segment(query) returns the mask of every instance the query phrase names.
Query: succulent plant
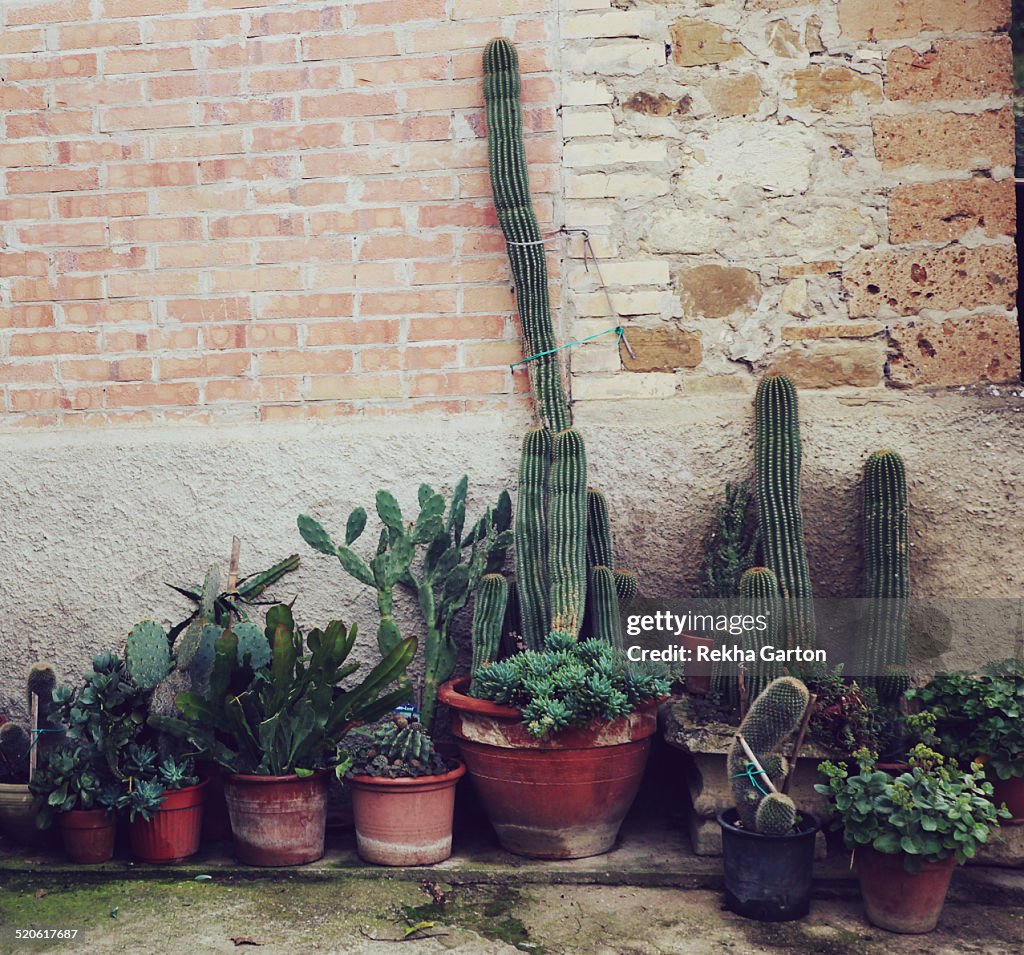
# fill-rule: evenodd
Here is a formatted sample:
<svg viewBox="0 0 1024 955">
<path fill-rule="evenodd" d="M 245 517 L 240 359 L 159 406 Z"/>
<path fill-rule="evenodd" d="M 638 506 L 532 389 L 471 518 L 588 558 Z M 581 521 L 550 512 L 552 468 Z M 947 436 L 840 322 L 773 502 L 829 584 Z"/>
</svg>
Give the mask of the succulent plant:
<svg viewBox="0 0 1024 955">
<path fill-rule="evenodd" d="M 446 774 L 452 767 L 436 750 L 425 726 L 419 722 L 400 715 L 395 715 L 366 734 L 353 734 L 354 745 L 347 746 L 343 763 L 339 764 L 339 775 L 367 776 L 393 778 L 411 778 Z"/>
<path fill-rule="evenodd" d="M 742 736 L 764 771 L 762 776 L 737 737 L 729 750 L 727 765 L 737 812 L 744 827 L 751 831 L 769 835 L 782 835 L 792 830 L 796 820 L 796 807 L 787 795 L 772 790 L 781 788 L 788 769 L 786 761 L 778 752 L 779 747 L 796 731 L 807 708 L 809 695 L 806 685 L 793 677 L 782 677 L 772 681 L 754 701 L 740 726 L 738 736 Z"/>
</svg>

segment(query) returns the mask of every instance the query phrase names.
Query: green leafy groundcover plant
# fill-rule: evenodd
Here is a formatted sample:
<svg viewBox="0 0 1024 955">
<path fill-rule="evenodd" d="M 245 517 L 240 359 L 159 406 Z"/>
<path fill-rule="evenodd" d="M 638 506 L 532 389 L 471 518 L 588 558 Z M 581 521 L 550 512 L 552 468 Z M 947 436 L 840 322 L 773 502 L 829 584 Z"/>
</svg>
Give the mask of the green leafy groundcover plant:
<svg viewBox="0 0 1024 955">
<path fill-rule="evenodd" d="M 521 708 L 524 723 L 531 736 L 538 737 L 570 727 L 583 727 L 593 720 L 612 721 L 626 716 L 643 703 L 667 695 L 670 683 L 662 674 L 630 663 L 606 642 L 592 639 L 579 642 L 570 634 L 553 632 L 547 638 L 544 651 L 524 651 L 481 668 L 474 675 L 474 697 Z"/>
<path fill-rule="evenodd" d="M 923 863 L 941 861 L 953 854 L 959 864 L 975 856 L 978 846 L 986 842 L 992 826 L 1010 814 L 992 803 L 992 784 L 984 781 L 984 772 L 976 763 L 968 772 L 921 743 L 909 751 L 910 770 L 896 777 L 872 768 L 875 755 L 863 749 L 854 754 L 861 772 L 849 775 L 847 764 L 824 761 L 818 766 L 828 783 L 815 785 L 817 791 L 830 797 L 835 810 L 833 829 L 842 829 L 846 848 L 871 847 L 884 854 L 904 853 L 904 869 L 917 873 Z"/>
<path fill-rule="evenodd" d="M 919 702 L 924 712 L 933 714 L 936 721 L 937 747 L 945 756 L 967 763 L 983 756 L 985 764 L 1002 780 L 1024 775 L 1024 661 L 1011 658 L 985 666 L 978 675 L 963 671 L 938 674 L 925 687 L 909 692 L 908 698 Z"/>
</svg>

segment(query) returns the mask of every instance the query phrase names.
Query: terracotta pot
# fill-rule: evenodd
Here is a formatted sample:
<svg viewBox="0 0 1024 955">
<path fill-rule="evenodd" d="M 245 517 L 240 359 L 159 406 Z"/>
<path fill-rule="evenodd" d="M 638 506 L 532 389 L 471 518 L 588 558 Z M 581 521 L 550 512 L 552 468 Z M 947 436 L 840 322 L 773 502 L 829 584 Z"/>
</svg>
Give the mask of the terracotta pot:
<svg viewBox="0 0 1024 955">
<path fill-rule="evenodd" d="M 712 676 L 712 664 L 711 660 L 699 661 L 697 657 L 698 649 L 702 647 L 709 651 L 715 647 L 715 640 L 684 633 L 680 638 L 680 642 L 686 653 L 684 667 L 684 683 L 686 692 L 695 695 L 705 695 L 710 692 Z"/>
<path fill-rule="evenodd" d="M 206 783 L 205 779 L 196 785 L 166 792 L 162 804 L 149 821 L 138 817 L 129 827 L 132 853 L 138 860 L 151 863 L 171 863 L 181 861 L 199 850 Z"/>
<path fill-rule="evenodd" d="M 116 816 L 108 810 L 100 808 L 85 810 L 72 810 L 57 816 L 65 851 L 71 861 L 80 864 L 97 864 L 107 862 L 113 857 L 116 838 L 117 824 Z"/>
<path fill-rule="evenodd" d="M 451 727 L 467 769 L 502 846 L 510 852 L 535 858 L 566 859 L 597 855 L 612 849 L 622 822 L 639 789 L 650 747 L 650 738 L 657 728 L 657 702 L 646 705 L 622 720 L 563 730 L 551 738 L 535 739 L 524 729 L 520 710 L 465 696 L 468 677 L 442 685 L 438 698 L 451 708 Z"/>
<path fill-rule="evenodd" d="M 235 855 L 242 863 L 260 866 L 284 866 L 305 864 L 321 858 L 324 853 L 328 782 L 326 771 L 320 771 L 308 777 L 294 775 L 268 776 L 230 774 L 225 777 L 225 792 L 234 840 Z"/>
<path fill-rule="evenodd" d="M 893 777 L 897 777 L 910 770 L 910 763 L 902 762 L 876 762 L 872 768 L 884 772 Z"/>
<path fill-rule="evenodd" d="M 224 794 L 224 780 L 226 772 L 219 764 L 205 760 L 197 760 L 197 773 L 207 781 L 206 797 L 204 808 L 201 839 L 205 842 L 231 839 L 230 819 Z"/>
<path fill-rule="evenodd" d="M 955 865 L 954 855 L 940 862 L 924 863 L 918 873 L 910 874 L 904 868 L 905 853 L 883 854 L 873 849 L 863 847 L 856 850 L 856 863 L 859 882 L 868 920 L 874 925 L 891 932 L 905 934 L 925 934 L 934 929 L 940 916 Z"/>
<path fill-rule="evenodd" d="M 462 763 L 446 774 L 414 778 L 385 778 L 365 776 L 349 776 L 346 781 L 352 791 L 352 802 L 358 854 L 366 861 L 376 864 L 394 866 L 412 866 L 436 863 L 448 858 L 451 854 L 455 791 L 458 781 L 466 772 Z"/>
<path fill-rule="evenodd" d="M 36 815 L 41 804 L 41 797 L 33 796 L 26 784 L 0 784 L 0 831 L 17 844 L 27 846 L 41 846 L 53 840 L 52 830 L 39 830 L 36 825 Z"/>
<path fill-rule="evenodd" d="M 1006 803 L 1012 818 L 1007 820 L 1000 820 L 1001 825 L 1018 824 L 1024 824 L 1024 777 L 1016 777 L 1005 780 L 997 779 L 993 780 L 994 791 L 993 800 L 996 804 Z"/>
</svg>

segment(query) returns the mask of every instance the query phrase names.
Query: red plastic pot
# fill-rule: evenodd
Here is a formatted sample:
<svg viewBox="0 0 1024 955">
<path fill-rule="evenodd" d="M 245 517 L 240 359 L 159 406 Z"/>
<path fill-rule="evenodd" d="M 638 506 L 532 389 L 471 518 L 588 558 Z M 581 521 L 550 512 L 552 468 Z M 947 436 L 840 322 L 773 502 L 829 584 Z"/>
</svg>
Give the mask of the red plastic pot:
<svg viewBox="0 0 1024 955">
<path fill-rule="evenodd" d="M 868 920 L 874 925 L 891 932 L 903 934 L 925 934 L 934 929 L 940 916 L 956 862 L 954 855 L 940 862 L 924 863 L 917 873 L 908 873 L 904 867 L 905 853 L 883 854 L 874 849 L 861 847 L 856 850 L 856 863 L 859 882 Z"/>
<path fill-rule="evenodd" d="M 100 808 L 85 810 L 79 809 L 60 814 L 58 820 L 65 851 L 71 861 L 80 864 L 97 864 L 107 862 L 113 857 L 117 831 L 116 816 L 107 810 Z"/>
<path fill-rule="evenodd" d="M 448 858 L 451 854 L 455 791 L 459 780 L 467 771 L 461 762 L 456 769 L 442 775 L 408 778 L 388 778 L 365 776 L 349 776 L 346 781 L 352 791 L 352 803 L 358 855 L 366 861 L 387 866 L 412 866 L 436 863 Z"/>
<path fill-rule="evenodd" d="M 168 790 L 160 807 L 148 821 L 139 817 L 129 826 L 132 853 L 140 861 L 152 863 L 171 863 L 181 861 L 198 852 L 200 843 L 206 780 L 195 785 L 176 790 Z"/>
<path fill-rule="evenodd" d="M 998 805 L 1005 803 L 1011 814 L 1011 819 L 1000 821 L 1002 825 L 1015 824 L 1024 824 L 1024 777 L 1016 777 L 1005 780 L 997 779 L 993 780 L 994 792 L 992 799 Z"/>
<path fill-rule="evenodd" d="M 706 652 L 712 650 L 716 644 L 714 640 L 690 634 L 683 634 L 680 638 L 680 642 L 686 653 L 684 667 L 684 684 L 687 693 L 694 695 L 706 695 L 710 692 L 712 679 L 712 669 L 713 665 L 711 660 L 698 660 L 698 648 L 704 648 Z"/>
<path fill-rule="evenodd" d="M 269 776 L 230 774 L 225 777 L 225 793 L 234 840 L 235 855 L 242 863 L 259 866 L 285 866 L 306 864 L 322 857 L 324 853 L 328 782 L 326 772 L 322 770 L 306 778 L 295 775 Z"/>
<path fill-rule="evenodd" d="M 657 703 L 652 702 L 621 720 L 561 731 L 550 738 L 535 739 L 527 733 L 519 710 L 466 696 L 468 677 L 442 685 L 437 696 L 451 708 L 451 726 L 462 758 L 502 846 L 510 852 L 535 858 L 566 859 L 597 855 L 612 849 L 622 822 L 639 789 L 650 747 L 650 738 L 657 728 Z"/>
</svg>

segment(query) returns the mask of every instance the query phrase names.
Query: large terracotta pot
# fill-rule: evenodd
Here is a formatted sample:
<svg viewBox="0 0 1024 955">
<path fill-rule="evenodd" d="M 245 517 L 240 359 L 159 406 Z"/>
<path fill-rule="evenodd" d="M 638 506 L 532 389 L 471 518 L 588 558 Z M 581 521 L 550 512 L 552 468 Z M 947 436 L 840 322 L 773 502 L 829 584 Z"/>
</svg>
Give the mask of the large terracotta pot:
<svg viewBox="0 0 1024 955">
<path fill-rule="evenodd" d="M 234 840 L 235 856 L 243 863 L 260 866 L 284 866 L 305 864 L 321 858 L 324 852 L 328 783 L 326 772 L 320 771 L 308 777 L 294 775 L 270 776 L 231 774 L 225 778 L 225 792 Z"/>
<path fill-rule="evenodd" d="M 861 847 L 856 850 L 856 863 L 859 882 L 868 920 L 874 925 L 891 932 L 905 934 L 923 934 L 934 930 L 942 910 L 955 865 L 955 857 L 951 856 L 940 862 L 924 863 L 919 872 L 912 874 L 904 870 L 904 853 L 884 854 L 870 848 Z"/>
<path fill-rule="evenodd" d="M 410 866 L 432 864 L 448 858 L 451 854 L 455 791 L 458 781 L 465 773 L 465 766 L 460 763 L 456 769 L 442 775 L 408 778 L 388 778 L 365 776 L 349 776 L 346 781 L 352 791 L 352 803 L 358 853 L 363 860 L 376 864 L 394 866 Z"/>
<path fill-rule="evenodd" d="M 206 783 L 204 779 L 196 785 L 166 792 L 162 803 L 149 820 L 138 818 L 129 825 L 132 854 L 139 860 L 151 863 L 171 863 L 180 861 L 195 854 L 199 850 Z"/>
<path fill-rule="evenodd" d="M 1024 824 L 1024 777 L 1016 777 L 1005 780 L 993 779 L 994 794 L 992 798 L 997 805 L 1005 803 L 1013 818 L 999 821 L 1002 825 L 1015 824 Z"/>
<path fill-rule="evenodd" d="M 115 845 L 117 828 L 116 815 L 105 809 L 100 808 L 85 810 L 72 810 L 58 815 L 58 821 L 65 851 L 71 861 L 80 864 L 97 864 L 107 862 L 113 857 Z"/>
<path fill-rule="evenodd" d="M 468 677 L 442 685 L 438 698 L 451 708 L 451 725 L 461 756 L 502 846 L 512 853 L 536 858 L 565 859 L 597 855 L 612 849 L 622 822 L 639 789 L 657 720 L 654 701 L 621 720 L 561 731 L 551 738 L 535 739 L 525 731 L 520 710 L 473 698 L 462 692 L 468 688 Z"/>
<path fill-rule="evenodd" d="M 27 784 L 0 784 L 0 832 L 17 844 L 30 847 L 39 847 L 48 845 L 54 842 L 57 833 L 51 828 L 40 830 L 36 825 L 36 815 L 42 803 L 42 797 L 34 796 L 30 791 Z"/>
</svg>

